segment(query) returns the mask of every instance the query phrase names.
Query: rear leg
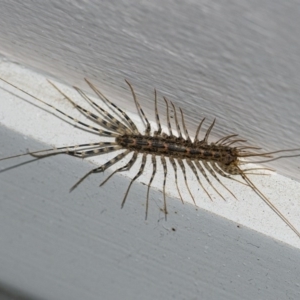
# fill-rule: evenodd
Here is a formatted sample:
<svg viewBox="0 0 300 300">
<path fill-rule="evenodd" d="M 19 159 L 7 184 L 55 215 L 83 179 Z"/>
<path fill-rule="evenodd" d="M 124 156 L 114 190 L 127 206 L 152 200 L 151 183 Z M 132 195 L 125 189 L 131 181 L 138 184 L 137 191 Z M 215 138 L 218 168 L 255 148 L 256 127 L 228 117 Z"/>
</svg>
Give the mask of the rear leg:
<svg viewBox="0 0 300 300">
<path fill-rule="evenodd" d="M 238 166 L 234 166 L 236 167 L 230 169 L 229 172 L 231 171 L 235 172 L 239 172 L 239 174 L 245 181 L 256 194 L 272 209 L 287 226 L 292 230 L 293 230 L 295 234 L 299 237 L 300 237 L 300 233 L 290 222 L 275 206 L 256 186 L 254 184 L 243 172 Z"/>
</svg>

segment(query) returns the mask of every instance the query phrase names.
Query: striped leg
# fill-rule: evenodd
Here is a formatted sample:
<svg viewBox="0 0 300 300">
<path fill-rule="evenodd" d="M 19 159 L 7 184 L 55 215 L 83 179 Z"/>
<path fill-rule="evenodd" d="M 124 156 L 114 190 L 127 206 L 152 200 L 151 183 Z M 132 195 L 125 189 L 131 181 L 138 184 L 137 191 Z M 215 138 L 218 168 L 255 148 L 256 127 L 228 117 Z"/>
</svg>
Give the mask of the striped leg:
<svg viewBox="0 0 300 300">
<path fill-rule="evenodd" d="M 153 169 L 151 177 L 149 182 L 148 185 L 147 191 L 146 206 L 145 219 L 147 219 L 148 213 L 149 199 L 149 195 L 150 187 L 156 173 L 157 167 L 156 159 L 155 154 L 152 154 L 152 163 Z"/>
<path fill-rule="evenodd" d="M 47 153 L 43 153 L 41 154 L 39 153 L 44 152 L 48 150 L 44 150 L 36 152 L 32 152 L 26 153 L 34 157 L 38 158 L 42 158 L 54 155 L 61 154 L 65 154 L 82 158 L 90 156 L 98 155 L 109 152 L 121 149 L 121 147 L 114 142 L 103 142 L 99 143 L 83 144 L 72 146 L 62 147 L 58 148 L 54 148 L 50 151 Z"/>
<path fill-rule="evenodd" d="M 129 86 L 131 91 L 137 108 L 142 117 L 142 119 L 146 124 L 146 126 L 145 135 L 149 136 L 151 131 L 151 126 L 140 105 L 140 104 L 137 99 L 136 95 L 132 86 L 125 78 L 125 81 L 128 85 Z"/>
<path fill-rule="evenodd" d="M 187 128 L 185 124 L 184 116 L 183 112 L 181 108 L 179 108 L 181 114 L 183 127 L 185 132 L 186 138 L 189 142 L 192 142 L 188 132 Z"/>
<path fill-rule="evenodd" d="M 211 164 L 212 166 L 215 171 L 216 172 L 223 177 L 227 178 L 231 180 L 233 180 L 241 184 L 248 185 L 244 182 L 240 181 L 235 178 L 232 178 L 234 177 L 228 175 L 221 170 L 217 165 L 215 162 L 211 162 Z"/>
<path fill-rule="evenodd" d="M 173 166 L 175 178 L 175 181 L 178 193 L 183 204 L 184 204 L 184 202 L 178 186 L 177 171 L 177 166 L 175 161 L 173 157 L 169 157 L 169 159 L 171 163 L 172 167 Z"/>
<path fill-rule="evenodd" d="M 74 125 L 74 122 L 78 128 L 85 130 L 92 133 L 96 133 L 102 136 L 104 136 L 117 137 L 119 134 L 103 130 L 80 121 L 69 115 L 59 109 L 40 99 L 22 89 L 21 89 L 5 80 L 1 78 L 0 79 L 6 83 L 22 92 L 27 95 L 49 107 L 59 113 L 56 115 L 54 115 L 58 118 L 60 118 L 65 122 L 69 123 L 73 125 Z M 58 89 L 54 84 L 50 82 L 54 87 L 58 90 Z M 72 101 L 71 99 L 66 96 L 66 97 Z M 68 119 L 71 120 L 72 121 L 68 121 Z M 64 119 L 63 117 L 68 118 Z M 62 92 L 61 93 L 64 95 Z"/>
<path fill-rule="evenodd" d="M 205 120 L 205 119 L 204 117 L 198 126 L 198 128 L 197 128 L 194 140 L 194 144 L 195 143 L 199 142 L 198 138 L 199 132 L 200 134 L 201 127 L 203 123 Z"/>
<path fill-rule="evenodd" d="M 172 101 L 170 101 L 171 104 L 173 108 L 174 112 L 175 119 L 175 123 L 177 128 L 177 132 L 178 132 L 180 138 L 182 138 L 182 134 L 180 126 L 178 121 L 176 109 Z"/>
<path fill-rule="evenodd" d="M 157 105 L 157 94 L 156 90 L 154 90 L 155 100 L 155 111 L 156 119 L 157 127 L 157 131 L 154 132 L 154 134 L 155 136 L 160 135 L 162 131 L 159 115 Z"/>
<path fill-rule="evenodd" d="M 216 120 L 215 118 L 212 124 L 211 124 L 207 131 L 205 135 L 205 137 L 203 141 L 206 143 L 208 143 L 208 138 L 211 131 L 216 121 Z"/>
<path fill-rule="evenodd" d="M 83 115 L 88 118 L 100 125 L 112 131 L 117 132 L 122 134 L 124 132 L 119 132 L 119 127 L 105 120 L 99 116 L 87 110 L 76 103 L 69 97 L 63 92 L 54 84 L 50 81 L 48 80 L 49 83 L 66 99 Z M 84 98 L 85 93 L 79 94 Z"/>
<path fill-rule="evenodd" d="M 194 203 L 196 203 L 194 198 L 191 192 L 187 182 L 186 171 L 183 161 L 179 158 L 177 158 L 177 162 L 178 162 L 180 167 L 182 171 L 184 176 L 184 180 L 189 193 Z"/>
<path fill-rule="evenodd" d="M 88 103 L 92 105 L 97 112 L 102 114 L 110 123 L 114 124 L 118 128 L 118 132 L 123 133 L 131 134 L 132 132 L 132 130 L 125 125 L 108 112 L 101 107 L 96 103 L 89 98 L 82 90 L 76 87 L 73 88 L 88 102 Z"/>
<path fill-rule="evenodd" d="M 123 200 L 121 206 L 122 209 L 126 201 L 126 199 L 132 184 L 143 172 L 146 162 L 146 158 L 147 154 L 145 152 L 142 157 L 142 162 L 139 170 L 135 177 L 132 179 L 128 187 Z"/>
<path fill-rule="evenodd" d="M 139 131 L 134 123 L 124 111 L 117 106 L 101 93 L 90 81 L 85 78 L 85 80 L 88 84 L 102 101 L 109 104 L 110 107 L 113 107 L 112 111 L 113 110 L 122 118 L 128 123 L 132 130 L 134 134 L 140 134 Z"/>
<path fill-rule="evenodd" d="M 233 137 L 237 137 L 239 135 L 237 134 L 231 134 L 233 135 L 229 135 L 224 137 L 220 139 L 214 143 L 215 145 L 219 144 L 221 145 L 227 140 Z"/>
<path fill-rule="evenodd" d="M 171 125 L 169 111 L 169 106 L 168 101 L 164 96 L 163 98 L 166 104 L 167 118 L 167 122 L 169 133 L 170 136 L 173 137 L 173 134 Z"/>
<path fill-rule="evenodd" d="M 200 180 L 196 169 L 195 166 L 190 159 L 186 159 L 186 161 L 190 168 L 191 168 L 197 179 L 197 180 L 201 187 L 205 192 L 207 194 L 211 201 L 213 201 L 210 195 L 204 187 Z M 196 204 L 195 202 L 195 206 L 197 206 Z"/>
<path fill-rule="evenodd" d="M 198 161 L 193 161 L 196 166 L 198 169 L 200 171 L 207 181 L 219 196 L 225 201 L 226 201 L 225 199 L 218 191 L 213 185 L 209 179 L 204 169 L 200 164 Z"/>
<path fill-rule="evenodd" d="M 295 232 L 298 237 L 300 237 L 300 233 L 290 222 L 272 203 L 254 184 L 243 172 L 237 165 L 235 170 L 240 172 L 239 176 L 240 175 L 254 192 L 271 208 L 285 223 L 288 226 Z"/>
<path fill-rule="evenodd" d="M 210 166 L 207 162 L 202 162 L 204 166 L 217 181 L 237 200 L 236 196 L 223 184 L 217 176 L 213 169 Z"/>
<path fill-rule="evenodd" d="M 165 220 L 167 220 L 167 213 L 168 215 L 167 209 L 166 198 L 165 189 L 166 183 L 167 169 L 166 160 L 164 156 L 162 154 L 161 159 L 161 161 L 163 166 L 164 172 L 163 191 L 164 202 L 164 206 Z"/>
<path fill-rule="evenodd" d="M 70 192 L 74 190 L 79 184 L 91 174 L 94 173 L 98 173 L 103 172 L 112 165 L 116 163 L 118 161 L 125 157 L 125 156 L 131 152 L 131 150 L 126 150 L 126 151 L 118 155 L 101 166 L 91 170 L 73 185 L 73 187 L 71 187 Z"/>
<path fill-rule="evenodd" d="M 120 172 L 126 171 L 130 169 L 135 162 L 137 158 L 138 154 L 137 152 L 134 152 L 132 157 L 128 163 L 126 165 L 121 167 L 117 169 L 108 176 L 100 185 L 101 186 L 103 186 L 115 173 Z"/>
</svg>

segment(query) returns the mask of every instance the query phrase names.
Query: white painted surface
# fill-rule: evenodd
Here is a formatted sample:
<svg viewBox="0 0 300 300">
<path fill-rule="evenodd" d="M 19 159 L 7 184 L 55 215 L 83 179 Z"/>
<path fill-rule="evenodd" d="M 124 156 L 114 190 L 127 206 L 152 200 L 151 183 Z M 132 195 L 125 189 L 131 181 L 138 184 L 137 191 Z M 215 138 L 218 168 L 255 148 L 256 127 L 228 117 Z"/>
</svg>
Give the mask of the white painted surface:
<svg viewBox="0 0 300 300">
<path fill-rule="evenodd" d="M 295 246 L 300 247 L 299 239 L 263 202 L 251 189 L 233 181 L 220 178 L 224 183 L 237 197 L 238 201 L 214 180 L 210 178 L 217 189 L 226 198 L 225 203 L 209 184 L 200 176 L 202 182 L 214 201 L 212 202 L 201 188 L 201 187 L 187 165 L 187 176 L 190 188 L 198 206 L 221 216 Z M 54 117 L 53 113 L 58 113 L 53 109 L 49 108 L 5 83 L 1 82 L 0 87 L 4 88 L 0 92 L 1 99 L 5 99 L 0 119 L 2 124 L 23 134 L 32 137 L 49 145 L 44 147 L 48 148 L 82 144 L 102 140 L 113 141 L 113 139 L 103 138 L 75 128 L 61 119 Z M 76 118 L 84 122 L 95 125 L 88 121 L 41 76 L 26 69 L 22 69 L 8 63 L 3 63 L 0 67 L 1 77 L 13 82 L 17 86 L 31 93 Z M 296 228 L 300 228 L 300 207 L 294 197 L 300 193 L 300 183 L 277 174 L 250 177 L 257 185 L 288 218 Z M 179 197 L 175 184 L 172 166 L 168 164 L 167 194 L 175 198 Z M 78 103 L 87 109 L 91 109 L 74 89 L 59 85 L 64 92 Z M 158 171 L 155 177 L 152 187 L 162 191 L 163 171 L 158 158 Z M 188 203 L 194 204 L 185 186 L 182 174 L 179 172 L 180 189 L 184 200 Z M 138 181 L 148 185 L 152 172 L 150 156 L 145 171 Z M 112 94 L 111 98 L 123 107 L 134 106 L 129 90 L 123 97 L 123 102 L 127 101 L 129 105 L 122 105 L 122 100 Z M 100 166 L 117 154 L 113 153 L 96 157 L 91 160 Z M 134 166 L 130 172 L 124 172 L 123 175 L 133 178 L 138 171 L 140 164 L 140 159 Z M 130 116 L 143 132 L 145 128 L 139 116 L 130 114 Z M 128 161 L 131 155 L 119 162 L 112 169 L 122 166 Z M 22 153 L 26 153 L 24 149 L 16 149 L 11 155 Z M 95 98 L 95 102 L 102 104 L 100 100 Z M 30 151 L 41 150 L 30 148 Z M 79 173 L 75 178 L 79 179 Z M 157 126 L 154 124 L 154 131 Z"/>
<path fill-rule="evenodd" d="M 3 1 L 1 5 L 0 53 L 11 60 L 39 69 L 46 77 L 53 76 L 68 83 L 83 86 L 82 78 L 86 76 L 95 82 L 98 86 L 131 111 L 136 111 L 126 90 L 126 102 L 119 96 L 124 95 L 124 77 L 130 80 L 140 94 L 141 101 L 151 116 L 153 110 L 152 89 L 156 88 L 186 110 L 188 126 L 194 128 L 203 116 L 219 118 L 215 136 L 236 132 L 256 145 L 263 145 L 266 150 L 298 147 L 300 101 L 299 42 L 297 36 L 300 20 L 296 2 L 267 1 L 263 3 L 223 1 L 219 4 L 201 1 L 177 2 L 170 1 L 154 2 L 107 1 L 100 4 L 96 1 L 48 2 L 33 1 L 24 3 Z M 119 211 L 119 190 L 107 188 L 108 204 L 118 207 L 100 223 L 94 223 L 99 217 L 99 205 L 84 212 L 80 209 L 99 193 L 97 186 L 99 179 L 95 178 L 86 193 L 87 201 L 82 201 L 84 188 L 74 196 L 78 201 L 76 206 L 64 193 L 81 171 L 80 161 L 77 172 L 74 159 L 65 167 L 62 159 L 56 164 L 49 160 L 51 172 L 48 178 L 41 177 L 48 173 L 50 168 L 41 169 L 41 176 L 32 168 L 27 169 L 26 176 L 19 171 L 13 176 L 21 187 L 4 184 L 5 203 L 1 220 L 7 230 L 2 230 L 2 281 L 9 286 L 47 298 L 51 297 L 52 285 L 61 284 L 52 297 L 57 298 L 78 295 L 97 297 L 101 291 L 111 300 L 119 296 L 130 299 L 142 290 L 144 298 L 197 298 L 202 295 L 210 299 L 235 298 L 242 294 L 250 299 L 274 299 L 274 294 L 280 298 L 299 299 L 299 252 L 275 243 L 253 232 L 243 237 L 230 226 L 230 233 L 222 231 L 224 224 L 218 226 L 200 210 L 200 219 L 209 222 L 203 234 L 199 234 L 199 221 L 193 207 L 181 205 L 178 200 L 168 202 L 182 212 L 187 210 L 187 215 L 177 221 L 183 237 L 161 238 L 160 232 L 172 227 L 170 220 L 157 229 L 156 223 L 148 221 L 153 236 L 142 225 L 144 206 L 137 211 L 135 201 L 130 201 L 133 210 Z M 247 222 L 252 226 L 257 216 L 265 224 L 269 235 L 274 229 L 276 237 L 296 245 L 300 244 L 291 232 L 269 211 L 262 217 L 251 214 L 244 204 L 255 205 L 251 193 L 251 202 L 245 194 L 239 207 L 250 215 L 246 216 L 235 210 L 235 203 L 232 199 L 225 203 L 217 199 L 210 207 L 232 207 L 231 215 L 242 217 L 240 223 Z M 280 207 L 296 225 L 299 214 L 299 185 L 293 192 L 290 180 L 272 175 L 273 182 L 262 184 L 263 191 L 274 201 L 283 201 Z M 49 211 L 43 204 L 52 206 L 52 200 L 38 201 L 59 183 L 61 199 L 53 195 L 56 210 L 40 222 L 35 222 L 34 207 L 42 215 Z M 291 160 L 281 160 L 275 165 L 279 172 L 299 179 L 299 158 Z M 31 193 L 25 201 L 29 208 L 28 215 L 24 213 L 24 202 L 10 201 L 27 189 Z M 119 273 L 117 254 L 128 249 L 124 260 L 129 263 Z M 33 111 L 36 118 L 47 120 L 48 114 L 29 105 L 26 113 Z M 146 189 L 139 185 L 133 185 L 133 195 L 144 198 Z M 63 135 L 56 132 L 47 136 L 47 143 L 56 144 Z M 62 215 L 53 231 L 45 225 L 54 219 L 58 210 Z M 4 125 L 13 114 L 3 112 L 1 104 L 0 120 Z M 112 184 L 128 185 L 128 180 L 118 176 Z M 199 246 L 207 244 L 209 256 L 199 254 Z M 199 284 L 201 288 L 188 288 L 192 277 Z M 223 260 L 233 262 L 227 265 L 226 276 L 222 276 Z M 68 182 L 64 182 L 66 169 L 74 172 Z M 85 231 L 76 224 L 77 217 L 89 228 Z M 101 274 L 103 265 L 107 275 L 104 280 L 94 280 Z M 129 236 L 116 235 L 116 228 L 123 228 Z M 19 248 L 24 248 L 22 231 L 28 244 L 27 250 L 19 253 Z M 63 175 L 56 185 L 56 166 L 62 166 L 58 173 Z M 109 228 L 108 232 L 101 232 L 101 237 L 90 236 L 104 228 Z M 145 266 L 151 283 L 142 280 Z M 210 265 L 204 270 L 195 270 L 192 266 L 205 266 L 208 260 Z M 134 247 L 147 255 L 131 255 Z M 33 91 L 31 78 L 22 82 Z M 48 88 L 37 95 L 50 97 Z M 24 145 L 17 143 L 16 152 L 24 150 Z M 50 231 L 50 244 L 42 237 Z M 253 252 L 254 241 L 259 241 L 258 250 Z M 272 277 L 265 278 L 266 270 L 272 270 Z M 38 291 L 32 287 L 37 279 L 39 283 Z M 66 211 L 70 211 L 70 218 L 62 218 Z M 130 264 L 128 257 L 134 257 L 136 263 Z M 31 219 L 33 225 L 22 228 Z M 153 199 L 160 199 L 162 193 L 158 193 Z M 55 119 L 51 117 L 46 123 L 51 124 Z M 60 204 L 67 200 L 65 210 Z M 36 119 L 29 121 L 36 127 Z M 20 269 L 13 267 L 16 260 Z M 72 255 L 72 249 L 81 249 Z M 226 241 L 231 245 L 227 252 Z M 149 242 L 142 241 L 149 235 Z M 208 242 L 202 235 L 210 237 Z M 250 255 L 251 266 L 244 262 L 249 261 Z M 279 230 L 274 224 L 281 224 Z M 29 202 L 35 197 L 36 203 Z M 157 208 L 152 206 L 154 215 Z M 248 284 L 254 279 L 255 285 Z M 73 234 L 74 227 L 79 229 Z M 33 141 L 27 147 L 33 147 Z"/>
</svg>

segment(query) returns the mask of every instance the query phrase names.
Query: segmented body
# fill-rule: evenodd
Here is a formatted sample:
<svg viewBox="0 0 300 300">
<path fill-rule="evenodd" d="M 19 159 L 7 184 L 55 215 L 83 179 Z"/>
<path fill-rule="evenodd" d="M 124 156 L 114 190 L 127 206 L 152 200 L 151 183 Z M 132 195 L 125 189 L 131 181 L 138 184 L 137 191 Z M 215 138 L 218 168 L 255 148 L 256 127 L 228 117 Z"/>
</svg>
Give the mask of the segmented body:
<svg viewBox="0 0 300 300">
<path fill-rule="evenodd" d="M 218 146 L 214 144 L 194 143 L 181 138 L 171 138 L 151 136 L 146 137 L 142 135 L 124 135 L 116 138 L 117 143 L 124 148 L 141 153 L 161 155 L 165 155 L 167 157 L 179 158 L 184 159 L 188 158 L 194 160 L 199 160 L 213 163 L 229 165 L 230 164 L 238 159 L 237 153 L 237 149 L 226 146 Z"/>
<path fill-rule="evenodd" d="M 264 168 L 241 169 L 241 165 L 247 164 L 239 158 L 254 157 L 261 157 L 273 160 L 272 154 L 283 152 L 294 151 L 300 149 L 283 150 L 266 153 L 252 152 L 260 148 L 241 145 L 246 140 L 238 139 L 236 134 L 226 136 L 213 143 L 209 143 L 208 139 L 215 122 L 210 125 L 203 138 L 199 139 L 200 130 L 205 118 L 200 122 L 193 140 L 191 138 L 186 127 L 182 110 L 179 108 L 181 119 L 181 126 L 177 116 L 177 110 L 172 102 L 165 98 L 168 133 L 162 131 L 157 105 L 157 96 L 155 90 L 155 111 L 157 130 L 152 132 L 151 126 L 140 105 L 131 84 L 126 81 L 131 90 L 136 105 L 142 119 L 146 126 L 145 132 L 141 133 L 125 111 L 120 108 L 108 99 L 90 82 L 86 80 L 88 84 L 102 101 L 109 107 L 110 111 L 108 111 L 89 98 L 83 91 L 76 87 L 76 91 L 92 106 L 95 112 L 86 109 L 76 103 L 51 82 L 49 83 L 84 116 L 94 122 L 95 127 L 78 120 L 57 108 L 0 78 L 3 81 L 35 99 L 53 109 L 68 122 L 73 122 L 77 127 L 98 135 L 114 139 L 108 142 L 89 143 L 64 147 L 59 147 L 7 157 L 0 160 L 8 159 L 24 155 L 29 155 L 39 158 L 60 154 L 66 154 L 82 158 L 120 150 L 124 151 L 100 166 L 93 169 L 78 180 L 71 190 L 75 188 L 92 173 L 101 173 L 129 154 L 133 154 L 127 164 L 115 170 L 103 181 L 101 186 L 116 173 L 129 170 L 137 160 L 138 155 L 142 156 L 141 164 L 138 172 L 130 182 L 122 202 L 123 208 L 132 183 L 144 172 L 147 156 L 151 156 L 151 161 L 153 168 L 151 177 L 148 184 L 146 203 L 146 219 L 148 214 L 149 196 L 149 190 L 156 173 L 158 158 L 163 168 L 164 176 L 163 185 L 164 207 L 165 216 L 167 216 L 167 208 L 165 188 L 166 184 L 167 170 L 166 158 L 169 160 L 174 171 L 175 182 L 180 198 L 183 202 L 178 183 L 177 177 L 178 167 L 182 172 L 187 189 L 195 204 L 195 200 L 188 185 L 186 173 L 186 165 L 190 168 L 205 193 L 211 200 L 211 195 L 207 192 L 200 179 L 201 175 L 221 198 L 225 199 L 214 186 L 207 174 L 209 174 L 234 197 L 236 196 L 221 182 L 220 178 L 225 177 L 242 183 L 250 187 L 300 238 L 300 233 L 257 187 L 251 181 L 247 175 Z M 174 112 L 176 131 L 172 129 L 169 112 L 170 104 Z M 238 175 L 243 182 L 236 179 L 232 175 Z M 291 157 L 300 155 L 290 155 Z"/>
</svg>

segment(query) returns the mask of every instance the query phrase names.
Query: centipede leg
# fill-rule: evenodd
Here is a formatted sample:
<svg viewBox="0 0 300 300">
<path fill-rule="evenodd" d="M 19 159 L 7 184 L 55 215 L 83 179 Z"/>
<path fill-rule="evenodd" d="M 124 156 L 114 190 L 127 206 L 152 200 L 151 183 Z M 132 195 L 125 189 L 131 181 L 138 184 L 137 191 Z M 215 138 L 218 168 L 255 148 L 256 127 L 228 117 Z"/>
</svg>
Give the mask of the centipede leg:
<svg viewBox="0 0 300 300">
<path fill-rule="evenodd" d="M 132 184 L 143 172 L 146 162 L 146 158 L 147 154 L 145 152 L 142 157 L 142 162 L 139 170 L 135 177 L 132 179 L 128 187 L 122 202 L 121 207 L 122 209 L 126 201 L 126 199 Z"/>
<path fill-rule="evenodd" d="M 150 187 L 156 173 L 157 168 L 156 159 L 155 155 L 153 153 L 152 156 L 152 163 L 153 169 L 151 177 L 149 182 L 148 185 L 147 191 L 146 206 L 145 219 L 147 219 L 148 213 L 149 199 L 149 195 Z"/>
<path fill-rule="evenodd" d="M 166 195 L 165 190 L 166 184 L 167 168 L 166 161 L 164 156 L 161 156 L 161 161 L 163 166 L 164 172 L 163 190 L 164 204 L 164 210 L 165 216 L 165 220 L 167 220 L 167 216 L 168 212 L 167 212 Z"/>
<path fill-rule="evenodd" d="M 178 193 L 183 204 L 184 204 L 184 202 L 178 186 L 177 170 L 176 162 L 175 161 L 173 157 L 169 157 L 169 159 L 171 163 L 172 167 L 173 166 L 175 178 L 175 181 Z"/>
<path fill-rule="evenodd" d="M 80 183 L 90 175 L 93 173 L 98 173 L 103 172 L 112 165 L 116 163 L 118 161 L 125 157 L 125 156 L 131 152 L 131 150 L 126 150 L 126 151 L 118 155 L 101 166 L 94 169 L 93 169 L 86 174 L 81 178 L 71 187 L 70 192 L 74 190 Z"/>
</svg>

